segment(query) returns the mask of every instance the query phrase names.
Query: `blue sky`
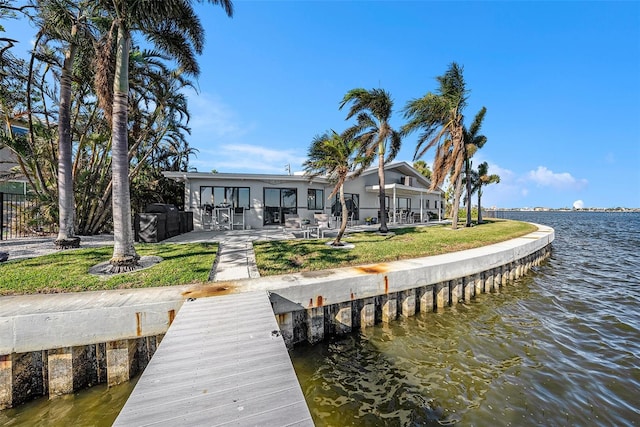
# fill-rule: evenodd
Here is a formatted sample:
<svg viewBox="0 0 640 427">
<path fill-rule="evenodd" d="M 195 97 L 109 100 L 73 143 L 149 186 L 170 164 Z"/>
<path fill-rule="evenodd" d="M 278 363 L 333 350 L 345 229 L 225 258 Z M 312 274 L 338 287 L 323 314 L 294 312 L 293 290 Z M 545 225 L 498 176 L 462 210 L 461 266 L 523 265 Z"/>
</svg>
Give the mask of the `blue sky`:
<svg viewBox="0 0 640 427">
<path fill-rule="evenodd" d="M 570 207 L 578 200 L 585 207 L 640 207 L 640 2 L 564 2 L 296 1 L 236 1 L 233 19 L 227 18 L 219 7 L 208 5 L 197 6 L 206 31 L 206 47 L 200 62 L 199 93 L 189 93 L 192 131 L 190 144 L 200 151 L 190 164 L 199 171 L 285 173 L 286 164 L 294 171 L 300 170 L 313 136 L 328 129 L 343 130 L 353 122 L 345 121 L 346 112 L 338 109 L 340 100 L 350 88 L 385 88 L 395 99 L 393 125 L 398 129 L 403 123 L 402 109 L 408 101 L 436 89 L 435 77 L 444 73 L 453 60 L 464 66 L 466 85 L 471 90 L 466 115 L 468 123 L 483 105 L 489 109 L 482 130 L 489 142 L 474 156 L 474 165 L 487 160 L 490 172 L 500 174 L 502 183 L 485 188 L 483 199 L 484 206 L 513 207 Z M 417 137 L 407 136 L 396 160 L 412 161 Z M 428 152 L 422 159 L 431 164 L 434 152 Z"/>
</svg>

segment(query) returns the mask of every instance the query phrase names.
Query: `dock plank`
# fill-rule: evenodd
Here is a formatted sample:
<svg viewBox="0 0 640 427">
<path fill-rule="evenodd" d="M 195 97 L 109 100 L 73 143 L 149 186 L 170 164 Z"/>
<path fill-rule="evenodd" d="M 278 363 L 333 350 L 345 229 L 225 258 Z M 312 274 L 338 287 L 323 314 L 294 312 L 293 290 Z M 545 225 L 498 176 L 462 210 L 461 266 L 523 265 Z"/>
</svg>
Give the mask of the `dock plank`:
<svg viewBox="0 0 640 427">
<path fill-rule="evenodd" d="M 266 292 L 252 292 L 189 301 L 184 304 L 113 426 L 198 425 L 214 426 L 221 425 L 288 425 L 313 426 L 312 420 L 285 345 L 281 336 Z"/>
</svg>

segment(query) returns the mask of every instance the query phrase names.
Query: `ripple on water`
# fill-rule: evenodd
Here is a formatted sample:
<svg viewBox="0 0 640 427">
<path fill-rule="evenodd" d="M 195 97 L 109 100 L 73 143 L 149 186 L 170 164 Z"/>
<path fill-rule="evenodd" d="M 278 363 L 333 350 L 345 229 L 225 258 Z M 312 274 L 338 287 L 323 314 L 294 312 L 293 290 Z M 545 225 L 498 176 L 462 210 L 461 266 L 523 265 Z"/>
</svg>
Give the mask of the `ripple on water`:
<svg viewBox="0 0 640 427">
<path fill-rule="evenodd" d="M 638 425 L 637 393 L 640 388 L 640 316 L 640 258 L 636 254 L 640 241 L 640 215 L 571 213 L 564 214 L 540 213 L 531 218 L 517 218 L 550 225 L 557 230 L 551 258 L 526 277 L 495 294 L 481 295 L 472 303 L 451 307 L 437 313 L 421 315 L 345 337 L 293 352 L 294 364 L 307 393 L 315 393 L 315 384 L 340 384 L 318 404 L 309 405 L 317 426 L 360 425 L 434 425 L 453 424 L 482 426 L 577 425 Z M 327 370 L 325 356 L 331 361 Z"/>
</svg>

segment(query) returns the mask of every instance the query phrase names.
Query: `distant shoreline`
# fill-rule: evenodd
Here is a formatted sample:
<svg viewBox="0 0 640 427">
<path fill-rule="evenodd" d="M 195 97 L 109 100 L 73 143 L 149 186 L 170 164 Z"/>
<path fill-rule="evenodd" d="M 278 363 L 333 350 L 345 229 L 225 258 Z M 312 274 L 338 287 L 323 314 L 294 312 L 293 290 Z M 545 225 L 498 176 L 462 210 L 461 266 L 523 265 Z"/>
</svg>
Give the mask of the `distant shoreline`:
<svg viewBox="0 0 640 427">
<path fill-rule="evenodd" d="M 487 212 L 567 212 L 571 213 L 576 212 L 620 212 L 624 213 L 635 212 L 640 212 L 640 208 L 624 208 L 587 208 L 577 209 L 561 208 L 557 209 L 549 208 L 507 208 L 487 209 L 483 209 Z"/>
</svg>

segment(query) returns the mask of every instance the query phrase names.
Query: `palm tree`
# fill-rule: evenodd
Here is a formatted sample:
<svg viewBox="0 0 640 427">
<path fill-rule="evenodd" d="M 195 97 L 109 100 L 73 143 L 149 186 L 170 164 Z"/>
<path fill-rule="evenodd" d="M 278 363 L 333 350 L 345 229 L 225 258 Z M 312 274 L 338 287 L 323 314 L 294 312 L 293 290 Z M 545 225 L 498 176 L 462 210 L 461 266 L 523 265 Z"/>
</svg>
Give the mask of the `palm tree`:
<svg viewBox="0 0 640 427">
<path fill-rule="evenodd" d="M 472 182 L 470 178 L 471 168 L 472 164 L 471 159 L 478 149 L 483 147 L 487 140 L 486 136 L 478 134 L 482 125 L 483 120 L 486 113 L 486 107 L 482 107 L 474 119 L 473 123 L 469 129 L 464 128 L 464 138 L 467 155 L 465 159 L 465 165 L 466 189 L 467 195 L 466 202 L 467 210 L 466 227 L 470 227 L 472 225 L 471 216 L 471 199 L 472 191 L 471 186 Z"/>
<path fill-rule="evenodd" d="M 139 31 L 159 50 L 176 61 L 184 73 L 197 76 L 200 70 L 194 54 L 202 54 L 204 40 L 204 30 L 193 8 L 193 0 L 179 0 L 132 2 L 124 0 L 112 0 L 104 3 L 109 9 L 114 19 L 112 28 L 107 34 L 99 60 L 101 65 L 96 72 L 96 85 L 107 115 L 111 117 L 112 129 L 112 169 L 113 183 L 112 194 L 114 241 L 114 251 L 110 261 L 112 273 L 135 269 L 139 258 L 134 248 L 131 221 L 131 203 L 129 185 L 128 118 L 129 60 L 132 33 Z M 115 68 L 113 76 L 113 93 L 109 89 L 110 73 L 114 51 L 111 41 L 115 30 L 117 33 L 115 48 Z M 233 9 L 231 0 L 210 0 L 209 2 L 223 7 L 228 16 L 232 17 Z"/>
<path fill-rule="evenodd" d="M 380 233 L 387 233 L 385 185 L 384 164 L 389 162 L 395 158 L 401 146 L 401 134 L 392 128 L 389 122 L 392 114 L 393 101 L 389 93 L 382 89 L 376 89 L 366 90 L 362 88 L 351 89 L 344 97 L 339 108 L 342 109 L 347 103 L 352 103 L 351 107 L 347 116 L 347 120 L 357 115 L 357 123 L 345 133 L 358 141 L 359 149 L 359 156 L 371 159 L 377 154 L 378 160 L 379 196 L 380 216 Z"/>
<path fill-rule="evenodd" d="M 58 136 L 58 192 L 59 230 L 58 235 L 54 243 L 59 248 L 79 247 L 80 238 L 75 235 L 75 204 L 72 165 L 71 107 L 72 101 L 72 92 L 71 85 L 74 74 L 74 66 L 77 59 L 87 61 L 88 55 L 82 55 L 83 50 L 90 50 L 93 34 L 87 18 L 92 15 L 93 11 L 82 7 L 90 8 L 92 3 L 87 3 L 82 6 L 67 1 L 49 0 L 39 1 L 37 20 L 40 26 L 40 30 L 48 40 L 59 41 L 63 46 L 63 60 L 60 68 L 59 87 Z"/>
<path fill-rule="evenodd" d="M 482 213 L 481 203 L 482 191 L 482 187 L 494 183 L 500 183 L 500 176 L 496 174 L 488 175 L 488 163 L 483 161 L 478 167 L 477 173 L 478 177 L 477 184 L 476 183 L 478 198 L 478 224 L 482 223 Z"/>
<path fill-rule="evenodd" d="M 334 185 L 332 192 L 328 197 L 330 199 L 338 193 L 342 209 L 342 220 L 340 229 L 332 245 L 337 246 L 342 246 L 341 240 L 347 227 L 348 211 L 344 195 L 344 184 L 348 178 L 358 177 L 371 163 L 371 158 L 364 158 L 358 157 L 359 143 L 347 134 L 341 135 L 332 130 L 321 135 L 314 137 L 308 152 L 308 159 L 304 164 L 305 174 L 311 179 L 324 174 Z"/>
<path fill-rule="evenodd" d="M 428 164 L 423 160 L 418 160 L 413 162 L 413 166 L 419 173 L 425 177 L 430 180 L 431 178 L 431 169 L 430 169 Z"/>
<path fill-rule="evenodd" d="M 452 228 L 457 229 L 459 203 L 462 189 L 462 172 L 465 160 L 467 156 L 464 138 L 463 111 L 467 104 L 467 91 L 463 75 L 463 68 L 453 61 L 446 73 L 436 78 L 439 83 L 439 87 L 436 94 L 430 92 L 421 98 L 409 101 L 404 110 L 404 117 L 409 120 L 402 128 L 402 133 L 406 135 L 417 130 L 423 131 L 419 134 L 414 156 L 414 160 L 420 158 L 431 148 L 436 148 L 432 174 L 432 190 L 442 185 L 447 175 L 451 174 L 450 178 L 454 186 L 454 195 Z"/>
</svg>

